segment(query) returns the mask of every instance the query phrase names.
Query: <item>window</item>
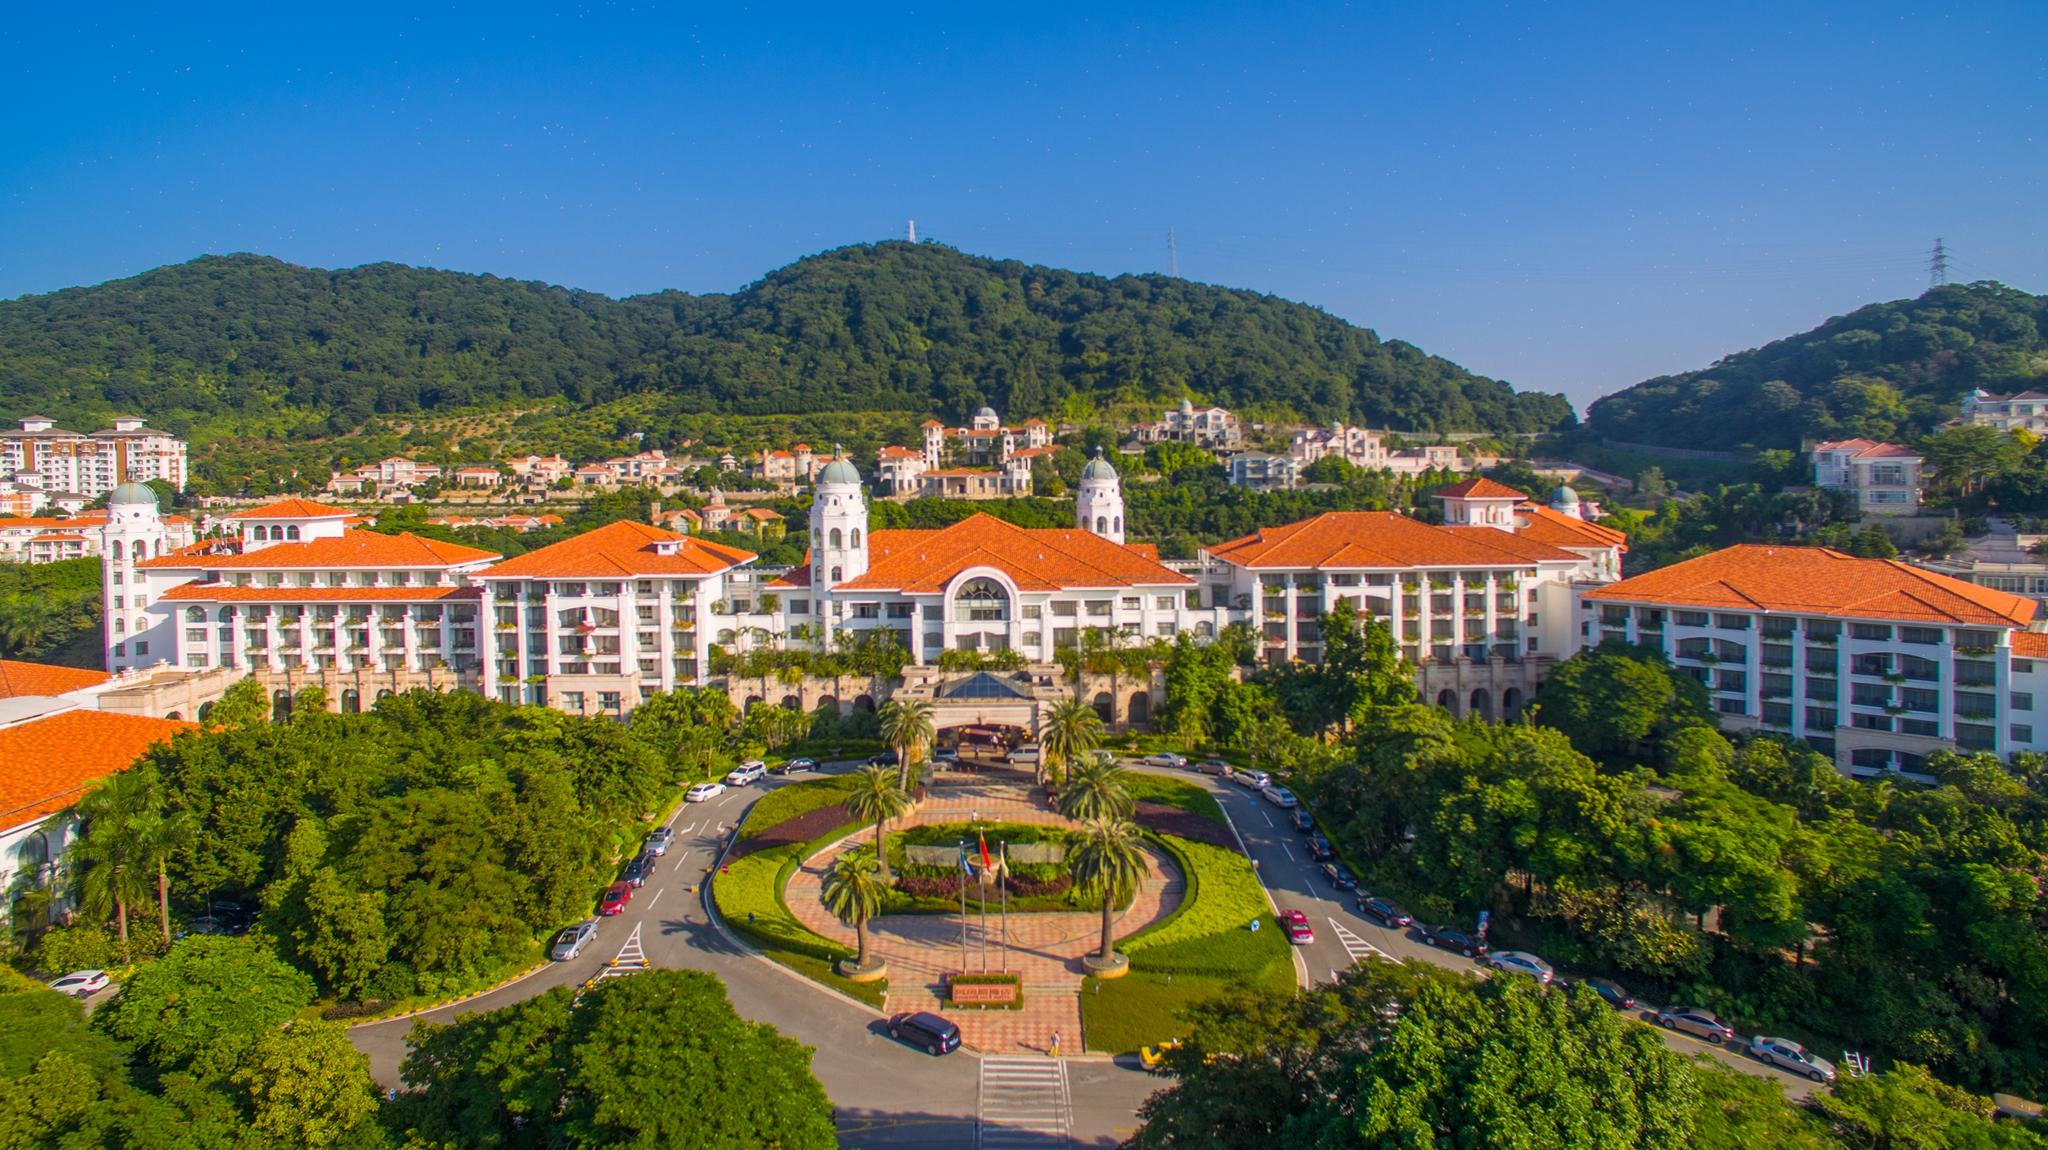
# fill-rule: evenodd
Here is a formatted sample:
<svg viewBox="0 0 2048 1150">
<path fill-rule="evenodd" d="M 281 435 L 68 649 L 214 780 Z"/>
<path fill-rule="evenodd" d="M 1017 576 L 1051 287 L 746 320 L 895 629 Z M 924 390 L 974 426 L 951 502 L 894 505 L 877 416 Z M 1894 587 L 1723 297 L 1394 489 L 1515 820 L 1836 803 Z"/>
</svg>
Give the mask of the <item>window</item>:
<svg viewBox="0 0 2048 1150">
<path fill-rule="evenodd" d="M 2031 692 L 2023 692 L 2015 691 L 2010 693 L 2009 704 L 2011 709 L 2019 711 L 2029 711 L 2033 709 L 2033 696 Z"/>
<path fill-rule="evenodd" d="M 1989 718 L 1995 715 L 1995 697 L 1987 693 L 1958 691 L 1954 697 L 1955 713 L 1961 716 L 1973 718 Z"/>
<path fill-rule="evenodd" d="M 1738 699 L 1730 699 L 1724 698 L 1716 700 L 1716 709 L 1718 713 L 1733 715 L 1742 715 L 1746 713 L 1744 700 Z"/>
<path fill-rule="evenodd" d="M 2031 744 L 2033 740 L 2033 733 L 2031 725 L 2015 724 L 2010 727 L 2009 734 L 2012 742 L 2022 744 Z"/>
<path fill-rule="evenodd" d="M 1892 728 L 1892 721 L 1889 715 L 1873 715 L 1858 713 L 1852 715 L 1852 726 L 1858 729 L 1889 732 Z"/>
<path fill-rule="evenodd" d="M 135 653 L 138 655 L 147 655 L 151 652 L 147 641 L 138 641 L 135 645 Z"/>
<path fill-rule="evenodd" d="M 1707 627 L 1709 617 L 1707 612 L 1685 611 L 1676 611 L 1675 616 L 1676 625 L 1691 627 Z"/>
<path fill-rule="evenodd" d="M 1938 628 L 1910 627 L 1900 627 L 1899 638 L 1901 642 L 1910 644 L 1937 645 L 1944 641 L 1944 632 Z"/>
<path fill-rule="evenodd" d="M 1091 600 L 1086 603 L 1087 616 L 1107 618 L 1111 615 L 1112 601 L 1106 600 Z"/>
<path fill-rule="evenodd" d="M 1906 717 L 1899 718 L 1898 729 L 1902 734 L 1926 737 L 1939 737 L 1939 722 L 1935 720 Z"/>
<path fill-rule="evenodd" d="M 1865 623 L 1858 622 L 1851 625 L 1852 638 L 1863 641 L 1890 641 L 1892 637 L 1892 629 L 1889 625 Z"/>
<path fill-rule="evenodd" d="M 967 580 L 954 592 L 955 616 L 971 621 L 1003 621 L 1008 618 L 1009 598 L 1008 592 L 1001 583 L 986 577 Z"/>
<path fill-rule="evenodd" d="M 1820 729 L 1831 730 L 1838 725 L 1838 713 L 1834 708 L 1814 707 L 1806 707 L 1805 726 L 1809 729 Z"/>
<path fill-rule="evenodd" d="M 1730 614 L 1716 614 L 1714 618 L 1715 626 L 1720 629 L 1749 630 L 1751 623 L 1751 617 L 1746 615 Z"/>
<path fill-rule="evenodd" d="M 1121 598 L 1121 607 L 1126 610 L 1140 610 L 1142 607 L 1142 597 L 1138 596 L 1127 596 Z"/>
<path fill-rule="evenodd" d="M 1155 597 L 1155 606 L 1161 610 L 1172 610 L 1175 606 L 1175 601 L 1173 595 L 1161 595 Z"/>
<path fill-rule="evenodd" d="M 1902 690 L 1901 704 L 1905 710 L 1931 713 L 1939 711 L 1940 700 L 1939 691 L 1929 689 L 1908 687 Z"/>
</svg>

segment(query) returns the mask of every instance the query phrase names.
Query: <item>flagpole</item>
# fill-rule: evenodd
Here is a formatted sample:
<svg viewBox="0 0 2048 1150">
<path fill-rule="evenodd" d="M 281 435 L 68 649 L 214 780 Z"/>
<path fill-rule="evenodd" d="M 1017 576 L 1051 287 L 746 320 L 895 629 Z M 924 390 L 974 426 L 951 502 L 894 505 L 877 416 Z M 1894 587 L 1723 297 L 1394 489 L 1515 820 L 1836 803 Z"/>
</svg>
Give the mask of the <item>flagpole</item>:
<svg viewBox="0 0 2048 1150">
<path fill-rule="evenodd" d="M 1002 903 L 1001 924 L 1001 954 L 1002 970 L 1007 973 L 1007 958 L 1010 945 L 1007 929 L 1007 841 L 1000 846 L 1003 863 L 1001 875 L 998 880 L 1004 883 L 1001 894 Z"/>
<path fill-rule="evenodd" d="M 960 857 L 962 873 L 961 898 L 961 940 L 962 958 L 961 967 L 962 971 L 968 970 L 968 920 L 966 904 L 967 880 L 971 871 L 967 861 L 967 854 L 964 838 L 960 843 Z"/>
</svg>

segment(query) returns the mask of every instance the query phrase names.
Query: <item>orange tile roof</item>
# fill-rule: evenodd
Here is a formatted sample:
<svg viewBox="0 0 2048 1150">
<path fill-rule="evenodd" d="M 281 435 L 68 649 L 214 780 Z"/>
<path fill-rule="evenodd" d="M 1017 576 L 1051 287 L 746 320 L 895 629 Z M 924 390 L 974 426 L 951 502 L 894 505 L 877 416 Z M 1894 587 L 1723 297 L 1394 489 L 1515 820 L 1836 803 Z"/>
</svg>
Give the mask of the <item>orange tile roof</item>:
<svg viewBox="0 0 2048 1150">
<path fill-rule="evenodd" d="M 1639 602 L 1747 610 L 1762 610 L 1856 618 L 2024 627 L 2038 615 L 2038 604 L 2024 597 L 1989 589 L 1893 560 L 1857 558 L 1831 549 L 1746 544 L 1728 548 L 1587 592 L 1587 600 Z"/>
<path fill-rule="evenodd" d="M 246 587 L 214 583 L 187 583 L 167 590 L 158 601 L 225 602 L 381 602 L 385 601 L 430 602 L 480 598 L 480 589 L 461 587 Z"/>
<path fill-rule="evenodd" d="M 1615 548 L 1623 553 L 1627 553 L 1626 534 L 1620 530 L 1570 516 L 1538 504 L 1530 503 L 1517 508 L 1517 513 L 1526 517 L 1527 522 L 1516 530 L 1518 535 L 1561 548 Z"/>
<path fill-rule="evenodd" d="M 1012 453 L 1014 458 L 1033 458 L 1051 455 L 1060 450 L 1055 444 L 1036 447 L 1021 448 Z"/>
<path fill-rule="evenodd" d="M 878 459 L 884 459 L 905 458 L 910 459 L 922 458 L 922 452 L 911 448 L 890 445 L 880 448 L 878 452 Z"/>
<path fill-rule="evenodd" d="M 287 498 L 249 510 L 223 517 L 228 519 L 315 518 L 329 518 L 344 517 L 354 514 L 348 510 L 299 498 Z"/>
<path fill-rule="evenodd" d="M 102 526 L 106 523 L 105 513 L 89 513 L 76 517 L 68 518 L 46 517 L 0 517 L 0 529 L 71 530 Z"/>
<path fill-rule="evenodd" d="M 622 520 L 494 565 L 482 573 L 483 577 L 594 578 L 648 575 L 711 575 L 754 560 L 753 553 L 645 524 Z M 663 554 L 657 550 L 659 544 L 675 544 L 671 553 Z"/>
<path fill-rule="evenodd" d="M 51 697 L 104 683 L 112 677 L 108 672 L 23 661 L 0 659 L 0 698 L 23 696 Z"/>
<path fill-rule="evenodd" d="M 1814 451 L 1849 450 L 1854 457 L 1896 457 L 1919 458 L 1917 453 L 1903 446 L 1861 438 L 1853 438 L 1847 440 L 1826 442 L 1815 445 Z"/>
<path fill-rule="evenodd" d="M 991 567 L 1004 573 L 1022 590 L 1191 584 L 1193 580 L 1163 566 L 1141 552 L 1078 529 L 1025 529 L 985 514 L 978 514 L 938 530 L 881 530 L 870 536 L 871 567 L 863 576 L 838 584 L 836 590 L 898 590 L 911 593 L 936 593 L 968 567 Z"/>
<path fill-rule="evenodd" d="M 1296 569 L 1326 567 L 1386 568 L 1469 566 L 1526 566 L 1541 561 L 1577 561 L 1580 556 L 1491 527 L 1455 528 L 1432 525 L 1390 512 L 1328 512 L 1310 519 L 1271 528 L 1208 548 L 1209 554 L 1242 567 Z"/>
<path fill-rule="evenodd" d="M 1528 495 L 1489 478 L 1477 477 L 1437 490 L 1433 497 L 1527 500 Z"/>
<path fill-rule="evenodd" d="M 27 825 L 72 805 L 96 781 L 133 765 L 150 747 L 192 727 L 193 723 L 89 710 L 73 710 L 0 728 L 0 778 L 0 828 Z"/>
<path fill-rule="evenodd" d="M 344 530 L 341 536 L 277 544 L 251 550 L 216 543 L 145 561 L 137 566 L 147 568 L 256 569 L 299 569 L 416 568 L 452 566 L 496 559 L 496 552 L 425 538 L 408 533 L 393 535 L 357 530 Z"/>
<path fill-rule="evenodd" d="M 754 507 L 739 513 L 745 517 L 749 517 L 759 520 L 780 520 L 784 518 L 780 513 L 768 508 Z"/>
<path fill-rule="evenodd" d="M 2048 633 L 2025 631 L 2013 633 L 2012 640 L 2013 655 L 2017 657 L 2048 659 Z"/>
<path fill-rule="evenodd" d="M 807 549 L 801 564 L 792 568 L 769 583 L 769 587 L 775 589 L 808 589 L 811 585 L 811 556 Z"/>
</svg>

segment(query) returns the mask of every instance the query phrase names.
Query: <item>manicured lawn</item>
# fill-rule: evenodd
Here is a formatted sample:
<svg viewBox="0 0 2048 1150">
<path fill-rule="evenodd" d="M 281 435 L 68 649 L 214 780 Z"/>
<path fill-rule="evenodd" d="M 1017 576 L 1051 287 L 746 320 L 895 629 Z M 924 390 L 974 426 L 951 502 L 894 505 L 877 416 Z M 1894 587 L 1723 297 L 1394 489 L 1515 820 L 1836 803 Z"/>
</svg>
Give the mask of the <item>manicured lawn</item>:
<svg viewBox="0 0 2048 1150">
<path fill-rule="evenodd" d="M 1159 973 L 1134 969 L 1122 978 L 1111 980 L 1085 979 L 1081 1001 L 1082 1022 L 1088 1050 L 1105 1053 L 1128 1053 L 1186 1033 L 1187 1026 L 1178 1013 L 1188 1006 L 1225 995 L 1235 989 L 1253 985 L 1241 979 Z M 1296 986 L 1291 961 L 1273 965 L 1256 984 L 1283 993 L 1291 992 Z"/>
<path fill-rule="evenodd" d="M 1226 821 L 1217 800 L 1206 790 L 1190 782 L 1159 775 L 1132 772 L 1125 777 L 1133 799 L 1139 802 L 1149 802 L 1174 807 L 1222 824 Z"/>
<path fill-rule="evenodd" d="M 751 838 L 764 833 L 781 823 L 812 811 L 842 803 L 858 781 L 852 776 L 828 776 L 795 783 L 773 790 L 754 803 L 750 809 L 740 835 L 741 839 Z"/>
<path fill-rule="evenodd" d="M 723 872 L 714 878 L 712 888 L 715 905 L 726 924 L 776 962 L 880 1009 L 887 982 L 855 983 L 836 974 L 831 966 L 838 959 L 852 955 L 849 949 L 810 931 L 791 914 L 781 898 L 784 887 L 804 858 L 857 829 L 856 823 L 836 826 L 806 842 L 786 843 L 731 859 Z M 757 808 L 771 800 L 815 785 L 808 782 L 776 792 L 756 804 Z M 793 803 L 797 818 L 823 807 Z M 836 801 L 841 792 L 819 787 Z"/>
</svg>

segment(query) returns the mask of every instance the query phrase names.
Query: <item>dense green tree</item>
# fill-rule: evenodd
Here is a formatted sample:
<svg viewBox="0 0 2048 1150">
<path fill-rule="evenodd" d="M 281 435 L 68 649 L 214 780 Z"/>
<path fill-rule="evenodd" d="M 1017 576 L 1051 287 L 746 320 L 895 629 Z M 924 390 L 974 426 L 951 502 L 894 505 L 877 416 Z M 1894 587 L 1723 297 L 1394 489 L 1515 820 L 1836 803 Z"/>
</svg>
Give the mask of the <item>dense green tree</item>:
<svg viewBox="0 0 2048 1150">
<path fill-rule="evenodd" d="M 1712 723 L 1704 689 L 1691 679 L 1673 674 L 1659 652 L 1646 648 L 1629 648 L 1606 643 L 1578 653 L 1558 665 L 1540 687 L 1534 703 L 1537 721 L 1564 732 L 1582 752 L 1603 762 L 1624 763 L 1654 752 L 1658 738 L 1688 726 Z"/>
<path fill-rule="evenodd" d="M 162 1071 L 191 1068 L 202 1074 L 230 1072 L 257 1036 L 282 1024 L 314 999 L 314 985 L 308 977 L 282 962 L 257 939 L 199 935 L 178 941 L 162 959 L 141 967 L 125 985 L 119 998 L 93 1015 L 94 1026 L 127 1045 L 152 1066 Z"/>
<path fill-rule="evenodd" d="M 347 1143 L 354 1132 L 372 1133 L 377 1106 L 365 1056 L 351 1045 L 345 1028 L 333 1023 L 300 1020 L 260 1035 L 229 1080 L 243 1097 L 249 1130 L 277 1145 L 322 1148 Z"/>
<path fill-rule="evenodd" d="M 1401 657 L 1390 627 L 1376 618 L 1361 619 L 1349 597 L 1340 597 L 1318 622 L 1325 649 L 1320 663 L 1287 663 L 1268 673 L 1282 706 L 1300 730 L 1313 735 L 1350 723 L 1379 709 L 1415 700 L 1414 671 Z"/>
<path fill-rule="evenodd" d="M 887 884 L 891 879 L 885 836 L 887 820 L 900 816 L 911 808 L 912 800 L 894 773 L 879 765 L 871 764 L 859 769 L 855 785 L 844 801 L 848 813 L 860 821 L 875 825 L 875 846 L 882 881 Z"/>
<path fill-rule="evenodd" d="M 95 557 L 34 564 L 0 563 L 0 657 L 96 669 L 105 663 L 101 639 L 101 562 Z"/>
</svg>

